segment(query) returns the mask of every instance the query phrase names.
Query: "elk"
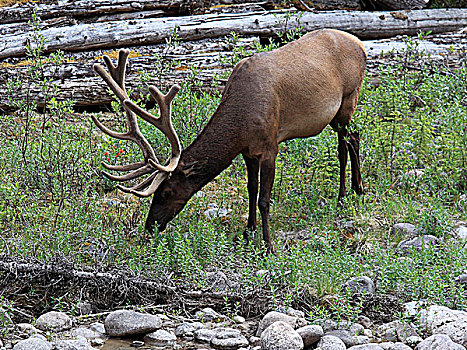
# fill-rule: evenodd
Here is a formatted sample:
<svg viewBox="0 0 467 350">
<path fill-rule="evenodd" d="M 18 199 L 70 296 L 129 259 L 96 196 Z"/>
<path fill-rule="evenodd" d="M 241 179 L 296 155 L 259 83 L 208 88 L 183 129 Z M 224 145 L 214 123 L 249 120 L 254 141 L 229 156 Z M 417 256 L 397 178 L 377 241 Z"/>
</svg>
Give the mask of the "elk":
<svg viewBox="0 0 467 350">
<path fill-rule="evenodd" d="M 112 180 L 122 182 L 149 175 L 143 182 L 129 188 L 118 185 L 119 190 L 141 197 L 154 195 L 145 225 L 146 230 L 153 232 L 156 223 L 160 232 L 181 211 L 192 196 L 229 166 L 234 158 L 239 154 L 243 155 L 247 170 L 249 205 L 249 214 L 244 237 L 248 240 L 249 233 L 256 230 L 256 206 L 261 213 L 263 238 L 268 253 L 273 251 L 269 229 L 269 209 L 279 143 L 290 139 L 310 137 L 318 134 L 329 124 L 338 134 L 338 156 L 340 168 L 339 202 L 345 194 L 345 170 L 349 154 L 351 162 L 351 187 L 358 194 L 363 194 L 363 188 L 359 160 L 359 134 L 348 132 L 347 127 L 355 109 L 366 66 L 366 53 L 362 44 L 356 37 L 338 30 L 322 29 L 306 34 L 297 40 L 270 52 L 259 53 L 242 60 L 235 66 L 223 92 L 221 101 L 216 111 L 193 143 L 183 150 L 171 121 L 171 102 L 181 87 L 174 85 L 165 96 L 154 86 L 149 86 L 149 91 L 159 107 L 159 117 L 154 116 L 130 100 L 125 89 L 125 71 L 129 50 L 120 50 L 117 66 L 113 65 L 109 57 L 104 57 L 109 73 L 99 64 L 94 64 L 94 69 L 104 80 L 120 101 L 126 114 L 128 131 L 123 133 L 114 132 L 106 127 L 93 116 L 94 122 L 102 132 L 121 140 L 130 140 L 136 143 L 142 151 L 144 159 L 140 162 L 126 165 L 102 165 L 108 170 L 129 172 L 119 176 L 103 171 L 104 175 Z M 168 139 L 172 148 L 171 155 L 164 166 L 157 160 L 154 149 L 140 131 L 137 121 L 137 116 L 159 128 Z"/>
</svg>

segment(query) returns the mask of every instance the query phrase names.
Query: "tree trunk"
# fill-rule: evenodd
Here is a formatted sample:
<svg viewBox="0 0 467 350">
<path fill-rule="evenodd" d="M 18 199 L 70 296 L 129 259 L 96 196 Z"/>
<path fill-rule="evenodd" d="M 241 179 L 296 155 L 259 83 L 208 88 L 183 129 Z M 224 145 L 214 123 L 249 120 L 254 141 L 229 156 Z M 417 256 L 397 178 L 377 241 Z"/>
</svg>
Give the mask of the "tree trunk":
<svg viewBox="0 0 467 350">
<path fill-rule="evenodd" d="M 421 31 L 431 31 L 435 33 L 456 30 L 465 26 L 467 19 L 467 9 L 436 9 L 434 10 L 419 10 L 404 12 L 356 12 L 338 11 L 315 13 L 308 12 L 300 13 L 287 21 L 281 12 L 250 13 L 242 14 L 201 15 L 182 17 L 146 19 L 88 24 L 82 24 L 69 27 L 44 29 L 41 34 L 46 41 L 44 52 L 51 52 L 57 50 L 75 51 L 161 43 L 170 38 L 176 27 L 178 37 L 185 41 L 224 37 L 233 31 L 243 35 L 274 36 L 279 31 L 301 27 L 304 32 L 326 27 L 344 30 L 354 34 L 363 39 L 385 38 L 400 34 L 414 35 Z M 25 55 L 28 33 L 18 35 L 7 35 L 0 37 L 0 58 Z"/>
</svg>

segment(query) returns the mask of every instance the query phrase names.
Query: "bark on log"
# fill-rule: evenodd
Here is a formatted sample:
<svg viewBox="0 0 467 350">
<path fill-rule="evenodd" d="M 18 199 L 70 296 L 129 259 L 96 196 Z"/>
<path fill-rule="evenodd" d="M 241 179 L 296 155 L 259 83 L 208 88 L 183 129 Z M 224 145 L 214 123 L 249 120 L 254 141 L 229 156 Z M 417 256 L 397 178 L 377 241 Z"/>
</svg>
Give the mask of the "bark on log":
<svg viewBox="0 0 467 350">
<path fill-rule="evenodd" d="M 199 72 L 195 78 L 202 83 L 202 89 L 211 89 L 215 78 L 218 83 L 220 77 L 227 77 L 232 69 L 232 65 L 224 62 L 232 62 L 234 54 L 231 44 L 222 39 L 205 41 L 198 43 L 183 43 L 176 49 L 180 53 L 172 52 L 165 54 L 165 62 L 179 62 L 178 68 L 160 77 L 156 74 L 158 67 L 164 66 L 154 56 L 154 51 L 160 54 L 165 50 L 163 45 L 147 48 L 140 48 L 143 56 L 130 58 L 127 73 L 127 87 L 133 89 L 135 98 L 140 92 L 147 93 L 147 84 L 155 84 L 165 92 L 175 83 L 181 83 L 192 77 L 189 67 L 194 66 Z M 45 78 L 49 79 L 59 86 L 57 100 L 74 100 L 76 106 L 85 106 L 109 104 L 112 98 L 105 83 L 92 70 L 92 64 L 101 61 L 97 53 L 75 54 L 72 60 L 63 63 L 58 71 L 53 66 L 45 65 L 44 70 Z M 29 90 L 28 100 L 35 100 L 41 108 L 44 104 L 41 88 L 33 84 L 27 85 L 27 71 L 28 67 L 23 65 L 4 65 L 0 71 L 0 110 L 11 110 L 8 98 L 11 94 L 7 88 L 7 80 L 11 77 L 21 77 L 29 89 L 20 89 L 14 92 L 13 96 L 18 100 L 26 100 Z M 446 58 L 452 49 L 457 50 L 460 55 L 467 43 L 467 38 L 463 33 L 445 35 L 440 35 L 433 37 L 432 41 L 420 41 L 419 48 L 430 54 L 432 58 L 441 57 Z M 377 41 L 364 41 L 369 57 L 369 69 L 375 69 L 379 62 L 374 60 L 382 51 L 389 52 L 393 49 L 400 50 L 406 46 L 402 40 L 390 40 L 386 39 Z M 255 37 L 247 39 L 242 39 L 239 44 L 248 52 L 253 50 L 253 43 L 260 39 Z M 153 75 L 147 83 L 141 82 L 141 76 L 138 72 L 143 71 Z M 462 62 L 451 53 L 453 63 Z M 217 88 L 222 89 L 225 78 Z M 218 59 L 221 54 L 223 59 Z"/>
<path fill-rule="evenodd" d="M 234 31 L 242 35 L 274 36 L 277 31 L 301 26 L 305 32 L 325 27 L 344 30 L 354 34 L 363 39 L 385 38 L 401 34 L 413 35 L 421 31 L 431 31 L 435 33 L 456 30 L 465 26 L 467 22 L 467 9 L 437 9 L 433 10 L 419 10 L 404 12 L 357 12 L 337 11 L 317 13 L 303 12 L 299 21 L 289 20 L 286 28 L 286 21 L 280 18 L 281 12 L 250 13 L 244 14 L 202 15 L 184 17 L 147 19 L 101 23 L 75 25 L 71 27 L 47 29 L 41 32 L 46 41 L 45 53 L 60 49 L 68 51 L 85 50 L 100 48 L 129 46 L 160 43 L 169 38 L 173 32 L 174 28 L 178 28 L 177 32 L 179 39 L 189 41 L 210 38 L 217 38 L 225 36 Z M 28 39 L 27 33 L 19 35 L 8 35 L 0 37 L 0 58 L 25 55 L 25 45 Z"/>
<path fill-rule="evenodd" d="M 80 17 L 113 13 L 117 13 L 153 10 L 163 10 L 167 15 L 174 14 L 187 14 L 205 8 L 208 2 L 204 0 L 198 0 L 194 1 L 186 0 L 140 0 L 136 1 L 128 0 L 68 0 L 62 1 L 58 4 L 24 4 L 20 6 L 13 6 L 0 8 L 0 23 L 4 23 L 27 22 L 32 18 L 32 14 L 35 8 L 37 16 L 44 20 L 59 17 Z"/>
</svg>

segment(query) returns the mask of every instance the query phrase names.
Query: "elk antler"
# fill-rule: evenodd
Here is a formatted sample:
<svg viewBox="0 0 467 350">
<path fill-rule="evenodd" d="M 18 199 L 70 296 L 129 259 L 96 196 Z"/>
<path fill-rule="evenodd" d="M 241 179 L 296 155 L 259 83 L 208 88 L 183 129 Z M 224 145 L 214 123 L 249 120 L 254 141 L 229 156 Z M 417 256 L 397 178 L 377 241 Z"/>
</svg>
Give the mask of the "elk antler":
<svg viewBox="0 0 467 350">
<path fill-rule="evenodd" d="M 128 131 L 123 133 L 114 132 L 106 127 L 93 115 L 92 118 L 97 127 L 106 134 L 117 139 L 134 141 L 139 147 L 143 153 L 144 161 L 125 165 L 114 166 L 101 162 L 106 169 L 117 171 L 131 171 L 124 175 L 116 176 L 104 171 L 103 174 L 111 180 L 120 182 L 134 179 L 150 173 L 149 177 L 134 187 L 128 188 L 120 185 L 116 186 L 121 190 L 142 197 L 147 197 L 154 193 L 160 185 L 178 165 L 181 152 L 181 146 L 171 121 L 171 102 L 180 89 L 179 85 L 174 85 L 166 95 L 162 94 L 155 86 L 150 86 L 149 91 L 159 105 L 160 117 L 156 117 L 141 108 L 129 99 L 124 83 L 126 66 L 129 50 L 120 50 L 117 66 L 113 64 L 108 56 L 104 56 L 104 60 L 110 73 L 107 73 L 101 64 L 94 64 L 93 68 L 102 78 L 119 99 L 126 113 Z M 172 149 L 172 153 L 168 165 L 164 166 L 160 164 L 151 145 L 140 131 L 136 115 L 160 129 L 170 142 Z"/>
</svg>

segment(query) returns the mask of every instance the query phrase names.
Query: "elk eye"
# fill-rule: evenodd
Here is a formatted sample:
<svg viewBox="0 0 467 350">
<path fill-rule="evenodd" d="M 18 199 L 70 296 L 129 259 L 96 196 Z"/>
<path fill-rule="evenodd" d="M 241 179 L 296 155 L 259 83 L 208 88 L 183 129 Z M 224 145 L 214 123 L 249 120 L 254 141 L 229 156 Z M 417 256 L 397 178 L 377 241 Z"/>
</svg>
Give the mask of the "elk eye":
<svg viewBox="0 0 467 350">
<path fill-rule="evenodd" d="M 172 190 L 167 190 L 162 193 L 162 197 L 165 199 L 167 199 L 172 196 Z"/>
</svg>

